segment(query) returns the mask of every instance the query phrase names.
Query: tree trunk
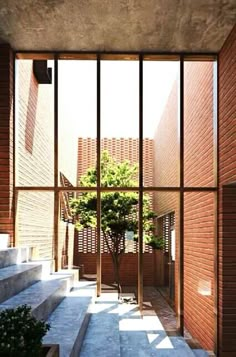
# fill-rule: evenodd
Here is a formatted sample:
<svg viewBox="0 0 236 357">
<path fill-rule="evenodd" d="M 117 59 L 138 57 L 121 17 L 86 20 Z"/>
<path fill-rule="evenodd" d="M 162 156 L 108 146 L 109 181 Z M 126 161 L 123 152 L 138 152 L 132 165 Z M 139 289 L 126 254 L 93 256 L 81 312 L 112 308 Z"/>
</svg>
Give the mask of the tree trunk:
<svg viewBox="0 0 236 357">
<path fill-rule="evenodd" d="M 109 237 L 104 231 L 103 233 L 105 240 L 105 242 L 109 251 L 110 252 L 113 264 L 114 278 L 117 285 L 117 288 L 118 296 L 122 291 L 120 283 L 120 276 L 119 272 L 120 268 L 120 260 L 121 256 L 119 252 L 119 246 L 120 242 L 118 238 L 119 237 L 116 237 L 117 241 L 117 246 L 113 245 L 113 247 L 110 246 L 109 241 Z"/>
<path fill-rule="evenodd" d="M 117 285 L 117 291 L 119 295 L 122 291 L 120 283 L 120 274 L 119 270 L 120 266 L 119 262 L 119 258 L 118 256 L 114 256 L 113 262 L 114 272 L 115 282 Z"/>
<path fill-rule="evenodd" d="M 113 268 L 115 284 L 117 285 L 117 288 L 118 296 L 122 291 L 120 283 L 120 274 L 119 270 L 120 266 L 119 261 L 119 256 L 116 256 L 113 252 L 111 255 L 113 264 Z"/>
</svg>

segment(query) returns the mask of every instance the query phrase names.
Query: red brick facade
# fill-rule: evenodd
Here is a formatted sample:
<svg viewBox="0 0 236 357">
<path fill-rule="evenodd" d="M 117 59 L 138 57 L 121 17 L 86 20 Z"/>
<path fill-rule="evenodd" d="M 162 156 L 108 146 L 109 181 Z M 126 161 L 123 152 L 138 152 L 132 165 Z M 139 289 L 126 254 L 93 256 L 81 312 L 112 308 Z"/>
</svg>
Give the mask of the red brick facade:
<svg viewBox="0 0 236 357">
<path fill-rule="evenodd" d="M 122 138 L 102 138 L 101 143 L 101 151 L 107 150 L 112 156 L 114 158 L 120 162 L 127 160 L 129 160 L 131 164 L 137 164 L 139 161 L 139 139 L 129 138 L 128 139 Z M 84 174 L 89 167 L 94 167 L 96 164 L 96 139 L 88 138 L 78 138 L 78 182 L 82 174 Z M 154 155 L 153 144 L 154 146 L 153 140 L 149 139 L 144 139 L 143 143 L 144 163 L 144 186 L 152 186 L 153 184 L 154 167 L 153 166 L 153 153 Z M 137 181 L 138 183 L 138 176 Z"/>
<path fill-rule="evenodd" d="M 208 350 L 214 350 L 214 193 L 193 192 L 184 194 L 184 321 L 185 325 L 192 335 L 197 338 L 203 347 Z M 184 69 L 184 170 L 184 182 L 185 186 L 195 187 L 202 186 L 213 186 L 213 114 L 214 107 L 213 104 L 213 62 L 184 62 Z"/>
<path fill-rule="evenodd" d="M 138 255 L 135 253 L 125 253 L 122 258 L 122 261 L 120 271 L 120 280 L 122 286 L 137 286 L 138 280 Z M 149 286 L 154 286 L 160 283 L 160 273 L 156 271 L 157 267 L 160 265 L 160 261 L 159 256 L 154 253 L 144 253 L 144 285 Z M 114 283 L 113 268 L 111 257 L 109 253 L 102 253 L 102 282 L 106 284 Z M 96 254 L 89 253 L 83 254 L 83 253 L 78 255 L 78 262 L 84 266 L 85 274 L 95 274 L 96 270 Z M 159 278 L 159 280 L 156 279 Z"/>
<path fill-rule="evenodd" d="M 214 344 L 214 288 L 213 284 L 214 278 L 213 268 L 214 264 L 214 197 L 212 193 L 192 193 L 184 194 L 184 323 L 192 335 L 199 340 L 203 347 L 209 350 L 213 350 Z M 213 62 L 184 62 L 184 185 L 190 187 L 213 186 Z M 178 111 L 178 93 L 177 82 L 175 82 L 155 134 L 155 179 L 160 186 L 179 186 L 179 166 Z M 175 278 L 175 306 L 178 307 L 178 250 L 179 206 L 179 193 L 162 192 L 155 194 L 155 208 L 160 216 L 175 211 L 176 251 Z"/>
<path fill-rule="evenodd" d="M 18 60 L 16 66 L 16 145 L 15 149 L 16 155 L 16 185 L 23 187 L 28 186 L 37 186 L 41 187 L 54 185 L 54 94 L 54 84 L 38 84 L 33 72 L 33 60 Z M 17 218 L 16 222 L 17 232 L 16 239 L 20 245 L 37 247 L 37 253 L 41 259 L 52 259 L 54 228 L 54 193 L 49 191 L 48 192 L 30 191 L 19 191 L 17 202 Z M 73 263 L 73 253 L 74 231 L 72 225 L 61 221 L 59 225 L 59 267 Z"/>
</svg>

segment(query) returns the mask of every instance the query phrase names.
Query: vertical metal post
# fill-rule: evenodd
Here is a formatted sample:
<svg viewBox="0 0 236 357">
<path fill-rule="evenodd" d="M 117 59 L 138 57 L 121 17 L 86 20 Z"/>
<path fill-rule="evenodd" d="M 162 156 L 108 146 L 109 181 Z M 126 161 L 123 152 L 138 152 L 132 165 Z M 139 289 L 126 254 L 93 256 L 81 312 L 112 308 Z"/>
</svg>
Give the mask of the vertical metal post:
<svg viewBox="0 0 236 357">
<path fill-rule="evenodd" d="M 59 266 L 58 257 L 58 252 L 59 248 L 58 243 L 59 219 L 59 202 L 58 179 L 58 58 L 56 55 L 54 62 L 54 241 L 53 245 L 54 259 L 54 267 L 55 271 L 58 271 Z"/>
<path fill-rule="evenodd" d="M 179 209 L 179 248 L 178 246 L 179 251 L 178 270 L 178 305 L 177 309 L 178 313 L 178 319 L 177 324 L 180 335 L 184 335 L 184 60 L 182 55 L 180 58 L 180 103 L 179 101 L 180 109 L 179 107 L 180 113 L 179 129 L 180 135 L 180 186 Z"/>
<path fill-rule="evenodd" d="M 101 86 L 100 88 L 101 80 L 101 70 L 100 55 L 98 55 L 97 60 L 97 296 L 101 296 L 101 174 L 100 170 L 101 166 L 101 124 Z"/>
<path fill-rule="evenodd" d="M 15 188 L 16 184 L 16 57 L 15 53 L 13 53 L 11 58 L 13 67 L 13 97 L 12 101 L 13 109 L 13 157 L 13 200 L 12 198 L 13 205 L 12 210 L 13 230 L 13 239 L 11 243 L 11 247 L 15 247 L 17 244 L 17 231 L 16 227 L 17 223 L 17 207 L 18 193 Z"/>
<path fill-rule="evenodd" d="M 143 307 L 143 56 L 139 54 L 139 222 L 138 226 L 139 230 L 139 241 L 138 248 L 139 246 L 138 255 L 138 303 L 141 312 Z"/>
<path fill-rule="evenodd" d="M 218 265 L 219 253 L 218 239 L 219 233 L 218 219 L 219 205 L 219 197 L 218 193 L 219 189 L 219 133 L 218 106 L 219 80 L 218 82 L 219 74 L 218 61 L 213 62 L 213 140 L 214 156 L 213 160 L 214 166 L 214 185 L 217 189 L 214 195 L 214 351 L 217 356 L 218 354 L 219 328 L 219 313 L 218 315 L 219 307 L 218 287 L 219 285 L 219 263 Z"/>
</svg>

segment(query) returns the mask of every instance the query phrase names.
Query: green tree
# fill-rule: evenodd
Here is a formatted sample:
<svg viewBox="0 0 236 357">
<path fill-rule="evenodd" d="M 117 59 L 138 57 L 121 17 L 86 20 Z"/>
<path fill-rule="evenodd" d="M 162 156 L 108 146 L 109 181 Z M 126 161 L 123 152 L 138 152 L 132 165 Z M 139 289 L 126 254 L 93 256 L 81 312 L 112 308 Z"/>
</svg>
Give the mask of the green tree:
<svg viewBox="0 0 236 357">
<path fill-rule="evenodd" d="M 109 192 L 101 193 L 101 228 L 105 243 L 111 255 L 114 271 L 114 276 L 118 291 L 121 292 L 120 279 L 119 274 L 122 256 L 125 251 L 126 232 L 132 232 L 134 241 L 138 239 L 138 192 Z M 118 162 L 111 157 L 107 151 L 104 151 L 101 156 L 101 183 L 102 187 L 137 187 L 137 165 L 131 165 L 129 161 Z M 97 220 L 97 197 L 95 192 L 82 192 L 79 197 L 71 200 L 70 204 L 72 212 L 76 219 L 75 227 L 79 230 L 86 228 L 96 228 Z M 161 249 L 163 246 L 163 238 L 155 235 L 155 227 L 153 221 L 156 215 L 151 209 L 150 195 L 144 193 L 143 198 L 143 239 L 145 243 L 156 249 Z M 97 168 L 90 168 L 80 179 L 80 186 L 92 187 L 96 186 L 97 176 Z"/>
</svg>

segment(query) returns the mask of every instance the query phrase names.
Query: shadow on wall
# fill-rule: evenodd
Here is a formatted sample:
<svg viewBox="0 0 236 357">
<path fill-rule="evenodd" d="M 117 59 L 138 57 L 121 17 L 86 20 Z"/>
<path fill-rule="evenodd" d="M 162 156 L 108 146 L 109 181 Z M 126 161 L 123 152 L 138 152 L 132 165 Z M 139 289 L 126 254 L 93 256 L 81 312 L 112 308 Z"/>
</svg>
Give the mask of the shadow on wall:
<svg viewBox="0 0 236 357">
<path fill-rule="evenodd" d="M 36 119 L 37 110 L 38 96 L 38 84 L 33 72 L 31 74 L 28 102 L 27 109 L 27 113 L 25 131 L 25 148 L 31 155 L 33 152 L 33 148 L 34 138 Z"/>
</svg>

